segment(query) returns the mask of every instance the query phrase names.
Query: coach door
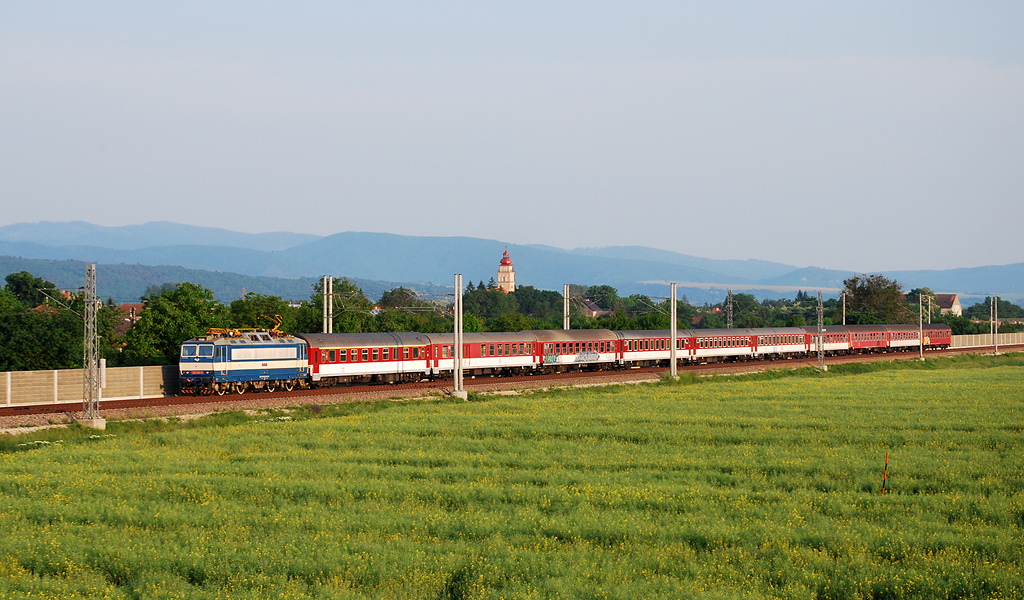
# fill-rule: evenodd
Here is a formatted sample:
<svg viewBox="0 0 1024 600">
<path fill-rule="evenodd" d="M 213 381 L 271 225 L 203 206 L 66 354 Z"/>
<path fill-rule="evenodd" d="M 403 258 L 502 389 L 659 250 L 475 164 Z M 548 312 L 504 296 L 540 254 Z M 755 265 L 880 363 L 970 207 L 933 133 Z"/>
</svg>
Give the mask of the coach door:
<svg viewBox="0 0 1024 600">
<path fill-rule="evenodd" d="M 222 376 L 227 375 L 226 364 L 226 358 L 228 347 L 219 345 L 214 347 L 214 364 L 213 368 L 214 372 Z"/>
</svg>

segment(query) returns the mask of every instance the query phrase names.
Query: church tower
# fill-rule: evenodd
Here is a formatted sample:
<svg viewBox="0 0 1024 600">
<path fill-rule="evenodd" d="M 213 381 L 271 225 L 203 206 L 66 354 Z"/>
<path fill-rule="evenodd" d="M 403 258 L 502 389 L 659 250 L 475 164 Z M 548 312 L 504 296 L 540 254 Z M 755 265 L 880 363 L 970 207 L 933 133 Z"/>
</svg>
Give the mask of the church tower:
<svg viewBox="0 0 1024 600">
<path fill-rule="evenodd" d="M 498 269 L 497 282 L 498 289 L 506 293 L 515 292 L 515 274 L 512 262 L 506 247 Z"/>
</svg>

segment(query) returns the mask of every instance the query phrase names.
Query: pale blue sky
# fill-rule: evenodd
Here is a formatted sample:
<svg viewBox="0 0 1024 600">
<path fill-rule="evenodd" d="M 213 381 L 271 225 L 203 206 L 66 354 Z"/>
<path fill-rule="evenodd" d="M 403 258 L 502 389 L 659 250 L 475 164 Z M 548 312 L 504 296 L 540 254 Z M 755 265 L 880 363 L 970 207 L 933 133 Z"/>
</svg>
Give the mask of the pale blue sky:
<svg viewBox="0 0 1024 600">
<path fill-rule="evenodd" d="M 256 232 L 279 230 L 324 234 L 346 231 L 378 231 L 415 235 L 464 235 L 564 247 L 642 245 L 715 258 L 754 258 L 861 271 L 969 266 L 1024 262 L 1024 3 L 757 2 L 669 3 L 549 2 L 496 3 L 48 2 L 0 2 L 0 223 L 80 219 L 108 226 L 164 220 Z"/>
</svg>

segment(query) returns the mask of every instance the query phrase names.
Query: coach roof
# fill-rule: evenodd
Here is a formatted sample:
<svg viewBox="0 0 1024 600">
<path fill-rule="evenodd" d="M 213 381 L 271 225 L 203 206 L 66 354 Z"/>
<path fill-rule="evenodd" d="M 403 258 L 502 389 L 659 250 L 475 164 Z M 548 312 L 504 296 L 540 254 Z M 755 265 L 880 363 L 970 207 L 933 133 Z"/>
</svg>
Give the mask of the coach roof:
<svg viewBox="0 0 1024 600">
<path fill-rule="evenodd" d="M 311 348 L 351 348 L 374 347 L 410 346 L 421 346 L 429 343 L 427 336 L 417 332 L 402 332 L 398 333 L 382 332 L 372 333 L 313 333 L 299 334 L 299 336 L 307 342 Z"/>
</svg>

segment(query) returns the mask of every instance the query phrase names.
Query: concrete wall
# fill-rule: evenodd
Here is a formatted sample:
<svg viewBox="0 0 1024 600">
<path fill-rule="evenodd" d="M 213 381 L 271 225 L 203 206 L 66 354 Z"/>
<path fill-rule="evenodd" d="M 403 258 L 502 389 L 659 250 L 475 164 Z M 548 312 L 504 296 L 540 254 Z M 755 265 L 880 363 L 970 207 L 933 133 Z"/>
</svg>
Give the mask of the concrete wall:
<svg viewBox="0 0 1024 600">
<path fill-rule="evenodd" d="M 81 369 L 70 370 L 17 372 L 0 373 L 0 406 L 49 403 L 83 402 L 83 373 Z M 178 393 L 178 365 L 164 366 L 107 368 L 106 373 L 106 387 L 101 390 L 100 399 L 120 399 L 169 396 Z"/>
<path fill-rule="evenodd" d="M 953 336 L 951 348 L 967 348 L 976 347 L 993 346 L 992 334 L 979 334 L 977 335 L 969 335 Z M 998 334 L 998 342 L 1000 346 L 1017 345 L 1024 344 L 1024 333 Z"/>
</svg>

